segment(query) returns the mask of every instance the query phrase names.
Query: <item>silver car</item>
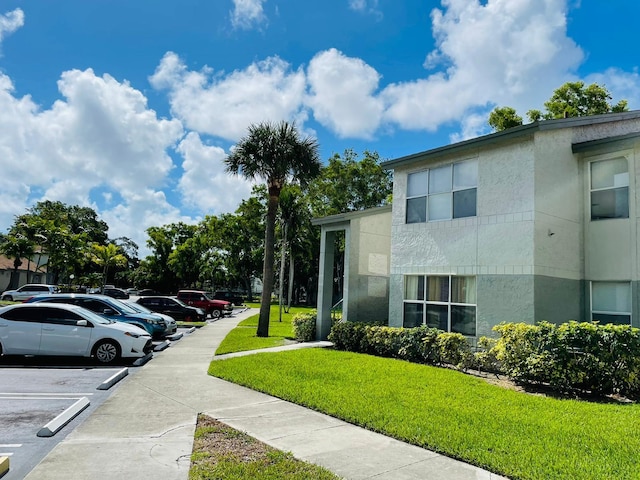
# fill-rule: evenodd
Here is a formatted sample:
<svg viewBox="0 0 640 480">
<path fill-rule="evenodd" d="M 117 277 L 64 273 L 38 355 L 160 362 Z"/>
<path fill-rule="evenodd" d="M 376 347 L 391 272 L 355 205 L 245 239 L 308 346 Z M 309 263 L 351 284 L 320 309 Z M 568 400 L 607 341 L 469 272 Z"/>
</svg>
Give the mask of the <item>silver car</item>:
<svg viewBox="0 0 640 480">
<path fill-rule="evenodd" d="M 110 364 L 121 358 L 136 358 L 143 357 L 153 349 L 151 336 L 139 327 L 120 322 L 112 321 L 76 305 L 42 303 L 28 304 L 24 303 L 0 308 L 0 355 L 37 355 L 93 357 L 101 364 Z"/>
<path fill-rule="evenodd" d="M 0 299 L 6 301 L 22 301 L 34 296 L 38 295 L 58 293 L 59 289 L 56 285 L 40 284 L 26 284 L 15 290 L 8 290 L 2 293 Z"/>
</svg>

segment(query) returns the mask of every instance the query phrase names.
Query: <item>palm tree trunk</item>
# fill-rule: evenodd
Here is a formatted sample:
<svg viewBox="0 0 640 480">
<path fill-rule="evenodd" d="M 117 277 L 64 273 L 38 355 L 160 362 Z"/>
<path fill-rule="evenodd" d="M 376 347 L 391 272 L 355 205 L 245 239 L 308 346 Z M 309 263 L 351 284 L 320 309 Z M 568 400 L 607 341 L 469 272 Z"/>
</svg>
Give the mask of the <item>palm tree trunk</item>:
<svg viewBox="0 0 640 480">
<path fill-rule="evenodd" d="M 276 216 L 279 200 L 279 190 L 275 188 L 269 188 L 269 196 L 267 208 L 265 235 L 265 244 L 263 270 L 263 286 L 257 334 L 258 337 L 268 337 L 271 301 L 271 296 L 273 291 L 274 277 L 275 230 Z"/>
</svg>

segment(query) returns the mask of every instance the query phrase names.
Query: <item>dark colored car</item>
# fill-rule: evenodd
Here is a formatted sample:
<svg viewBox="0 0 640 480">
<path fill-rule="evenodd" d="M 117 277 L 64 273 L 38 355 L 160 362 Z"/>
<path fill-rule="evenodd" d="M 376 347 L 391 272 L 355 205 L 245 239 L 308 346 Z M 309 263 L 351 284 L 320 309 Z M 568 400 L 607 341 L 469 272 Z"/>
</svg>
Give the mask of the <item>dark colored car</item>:
<svg viewBox="0 0 640 480">
<path fill-rule="evenodd" d="M 187 305 L 180 300 L 171 297 L 163 296 L 148 296 L 138 298 L 135 302 L 155 312 L 170 316 L 177 321 L 204 321 L 206 317 L 205 312 L 199 308 Z"/>
<path fill-rule="evenodd" d="M 219 290 L 214 293 L 213 298 L 215 299 L 224 300 L 236 305 L 239 306 L 244 304 L 244 298 L 239 294 L 229 290 Z"/>
<path fill-rule="evenodd" d="M 180 290 L 177 295 L 177 298 L 189 306 L 193 306 L 202 309 L 206 315 L 211 315 L 212 318 L 219 318 L 225 315 L 230 315 L 233 311 L 233 305 L 229 302 L 222 300 L 215 299 L 204 291 L 198 290 Z"/>
<path fill-rule="evenodd" d="M 129 297 L 129 293 L 121 289 L 117 288 L 105 288 L 102 293 L 107 296 L 118 299 L 128 299 Z"/>
<path fill-rule="evenodd" d="M 138 291 L 138 296 L 156 296 L 161 295 L 160 292 L 157 291 L 152 289 L 142 289 Z"/>
<path fill-rule="evenodd" d="M 139 327 L 145 330 L 154 338 L 161 338 L 175 333 L 177 329 L 175 322 L 170 326 L 161 316 L 153 314 L 145 314 L 136 311 L 128 305 L 121 301 L 104 295 L 80 294 L 53 294 L 33 297 L 27 300 L 26 303 L 42 302 L 74 304 L 83 307 L 107 318 L 111 320 L 128 323 Z"/>
</svg>

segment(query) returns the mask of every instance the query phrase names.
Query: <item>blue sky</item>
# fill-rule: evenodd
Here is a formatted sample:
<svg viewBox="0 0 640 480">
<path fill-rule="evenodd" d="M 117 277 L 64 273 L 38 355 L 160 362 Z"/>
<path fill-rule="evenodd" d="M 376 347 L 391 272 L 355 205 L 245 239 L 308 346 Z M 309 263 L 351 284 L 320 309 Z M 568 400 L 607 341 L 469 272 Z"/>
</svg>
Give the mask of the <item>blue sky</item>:
<svg viewBox="0 0 640 480">
<path fill-rule="evenodd" d="M 129 236 L 144 249 L 146 227 L 180 221 L 194 223 L 205 216 L 231 212 L 250 194 L 251 185 L 224 172 L 223 159 L 252 122 L 294 120 L 302 132 L 318 138 L 323 160 L 346 149 L 377 151 L 386 160 L 489 133 L 486 118 L 495 105 L 511 105 L 523 116 L 529 108 L 539 108 L 563 82 L 579 80 L 607 85 L 615 100 L 628 99 L 631 110 L 640 108 L 639 56 L 635 31 L 640 5 L 632 0 L 589 2 L 554 0 L 326 0 L 318 3 L 287 0 L 28 0 L 0 1 L 0 229 L 6 231 L 15 216 L 44 198 L 93 207 L 110 226 L 110 237 Z"/>
</svg>

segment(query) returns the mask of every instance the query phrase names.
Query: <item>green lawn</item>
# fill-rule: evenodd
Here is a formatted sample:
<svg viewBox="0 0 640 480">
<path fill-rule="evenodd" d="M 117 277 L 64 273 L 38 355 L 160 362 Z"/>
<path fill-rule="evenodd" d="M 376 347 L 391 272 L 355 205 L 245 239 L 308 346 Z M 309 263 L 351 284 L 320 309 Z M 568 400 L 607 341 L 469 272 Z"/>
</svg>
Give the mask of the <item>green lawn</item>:
<svg viewBox="0 0 640 480">
<path fill-rule="evenodd" d="M 573 400 L 562 400 L 512 391 L 488 384 L 481 379 L 450 370 L 360 354 L 323 349 L 307 349 L 288 352 L 260 354 L 212 362 L 209 370 L 210 374 L 314 409 L 364 427 L 468 462 L 514 479 L 640 479 L 640 405 L 604 404 Z"/>
<path fill-rule="evenodd" d="M 293 332 L 291 322 L 294 315 L 298 313 L 307 313 L 315 310 L 308 307 L 291 307 L 289 313 L 282 312 L 282 321 L 279 321 L 279 305 L 272 305 L 270 313 L 269 337 L 256 337 L 259 314 L 254 315 L 239 323 L 237 327 L 231 331 L 221 343 L 215 353 L 218 355 L 235 352 L 259 349 L 280 346 L 286 344 L 287 340 L 293 340 Z M 249 304 L 248 306 L 255 308 L 259 308 L 258 304 Z"/>
</svg>

